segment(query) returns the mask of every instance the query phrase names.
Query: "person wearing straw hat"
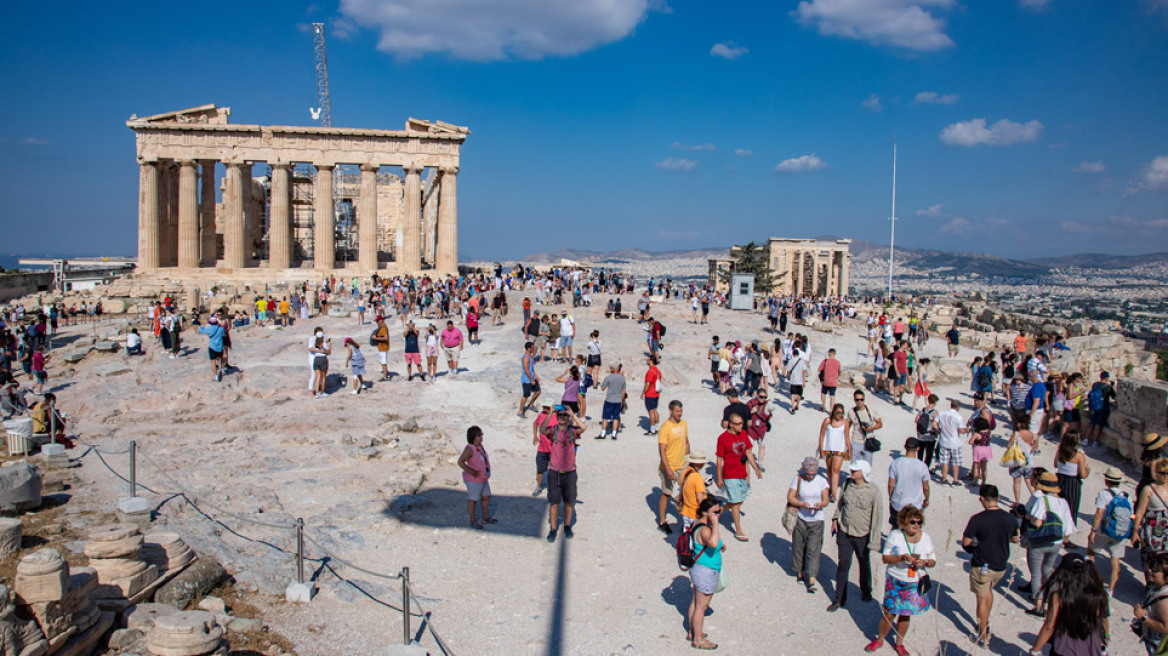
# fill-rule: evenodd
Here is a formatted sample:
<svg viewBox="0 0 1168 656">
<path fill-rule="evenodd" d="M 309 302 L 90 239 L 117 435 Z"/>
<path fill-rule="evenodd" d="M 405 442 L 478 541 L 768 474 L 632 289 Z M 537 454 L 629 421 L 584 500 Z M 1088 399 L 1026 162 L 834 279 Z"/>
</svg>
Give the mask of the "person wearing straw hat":
<svg viewBox="0 0 1168 656">
<path fill-rule="evenodd" d="M 1033 468 L 1033 481 L 1036 489 L 1024 510 L 1025 516 L 1024 527 L 1028 529 L 1024 532 L 1027 551 L 1027 562 L 1030 572 L 1030 594 L 1035 607 L 1026 611 L 1029 615 L 1043 616 L 1043 605 L 1039 599 L 1043 584 L 1053 570 L 1064 542 L 1073 531 L 1074 526 L 1067 503 L 1059 495 L 1060 490 L 1056 474 L 1043 468 Z M 1042 530 L 1044 525 L 1061 523 L 1061 530 Z"/>
<path fill-rule="evenodd" d="M 1159 553 L 1168 553 L 1168 500 L 1168 463 L 1168 459 L 1160 458 L 1151 465 L 1154 481 L 1145 486 L 1139 493 L 1134 518 L 1134 533 L 1132 537 L 1133 546 L 1138 545 L 1140 549 L 1141 561 L 1146 565 L 1151 555 Z"/>
<path fill-rule="evenodd" d="M 1100 563 L 1096 556 L 1096 552 L 1102 552 L 1110 556 L 1110 574 L 1107 588 L 1110 595 L 1115 589 L 1120 571 L 1120 564 L 1126 549 L 1126 541 L 1133 533 L 1133 506 L 1126 493 L 1119 489 L 1123 476 L 1122 471 L 1112 465 L 1104 473 L 1105 488 L 1098 493 L 1095 503 L 1095 510 L 1087 543 L 1088 555 L 1098 567 Z"/>
<path fill-rule="evenodd" d="M 1143 450 L 1140 457 L 1142 466 L 1141 477 L 1137 485 L 1136 498 L 1138 499 L 1143 489 L 1154 481 L 1152 465 L 1163 456 L 1162 451 L 1163 447 L 1168 444 L 1168 435 L 1162 436 L 1156 433 L 1146 433 L 1143 440 Z"/>
<path fill-rule="evenodd" d="M 687 466 L 681 475 L 680 492 L 680 500 L 682 523 L 682 533 L 698 520 L 698 509 L 703 500 L 707 497 L 707 486 L 701 471 L 709 462 L 708 458 L 704 451 L 693 451 L 686 456 Z"/>
</svg>

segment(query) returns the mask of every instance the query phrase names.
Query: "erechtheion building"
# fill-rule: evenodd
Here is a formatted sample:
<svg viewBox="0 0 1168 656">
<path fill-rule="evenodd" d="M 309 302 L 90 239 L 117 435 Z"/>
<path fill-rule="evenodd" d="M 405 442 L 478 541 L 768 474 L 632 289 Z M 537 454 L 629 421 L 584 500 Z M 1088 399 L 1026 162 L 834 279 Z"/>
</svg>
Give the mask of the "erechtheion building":
<svg viewBox="0 0 1168 656">
<path fill-rule="evenodd" d="M 175 268 L 179 274 L 205 269 L 236 275 L 252 268 L 279 271 L 306 269 L 321 273 L 416 274 L 427 270 L 439 275 L 458 273 L 457 194 L 460 148 L 470 130 L 449 124 L 408 119 L 404 130 L 386 130 L 229 124 L 230 108 L 204 106 L 126 121 L 135 134 L 140 170 L 138 270 L 147 271 Z M 264 175 L 253 177 L 254 168 L 262 167 Z M 219 170 L 224 171 L 221 186 L 216 183 Z"/>
<path fill-rule="evenodd" d="M 832 241 L 805 239 L 776 238 L 772 237 L 763 246 L 769 264 L 776 277 L 773 293 L 781 295 L 808 296 L 846 296 L 849 288 L 850 250 L 851 239 L 841 239 Z M 709 284 L 717 288 L 725 287 L 721 274 L 731 270 L 734 262 L 733 258 L 723 259 L 709 259 Z M 731 250 L 732 257 L 737 248 Z"/>
</svg>

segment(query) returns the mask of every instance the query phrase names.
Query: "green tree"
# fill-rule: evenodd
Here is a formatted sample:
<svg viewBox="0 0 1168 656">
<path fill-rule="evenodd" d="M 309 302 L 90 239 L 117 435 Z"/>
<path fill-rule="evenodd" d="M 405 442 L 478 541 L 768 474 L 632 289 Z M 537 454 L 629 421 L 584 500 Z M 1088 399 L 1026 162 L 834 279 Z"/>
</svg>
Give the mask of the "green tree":
<svg viewBox="0 0 1168 656">
<path fill-rule="evenodd" d="M 768 261 L 767 250 L 762 246 L 752 241 L 744 245 L 737 245 L 731 249 L 730 256 L 732 263 L 730 269 L 722 274 L 722 282 L 729 283 L 731 273 L 754 274 L 754 288 L 757 293 L 770 294 L 776 285 L 786 274 L 782 273 L 777 274 L 771 269 Z"/>
</svg>

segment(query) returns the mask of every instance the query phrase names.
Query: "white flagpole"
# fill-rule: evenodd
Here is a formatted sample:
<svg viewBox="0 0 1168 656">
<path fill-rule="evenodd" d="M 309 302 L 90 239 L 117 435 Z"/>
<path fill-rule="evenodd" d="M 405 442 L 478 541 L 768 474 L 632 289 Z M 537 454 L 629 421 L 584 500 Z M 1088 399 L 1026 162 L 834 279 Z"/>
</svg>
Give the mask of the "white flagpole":
<svg viewBox="0 0 1168 656">
<path fill-rule="evenodd" d="M 894 249 L 895 239 L 896 203 L 896 179 L 897 157 L 897 145 L 894 138 L 893 167 L 892 208 L 892 213 L 890 218 L 891 224 L 891 228 L 889 261 L 888 299 L 892 300 L 893 286 Z"/>
</svg>

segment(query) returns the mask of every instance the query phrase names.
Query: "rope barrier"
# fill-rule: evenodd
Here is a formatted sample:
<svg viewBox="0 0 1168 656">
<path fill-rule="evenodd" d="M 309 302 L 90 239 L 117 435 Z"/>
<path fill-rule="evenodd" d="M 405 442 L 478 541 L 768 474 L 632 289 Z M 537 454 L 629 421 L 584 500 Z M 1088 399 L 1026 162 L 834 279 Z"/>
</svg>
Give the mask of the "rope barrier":
<svg viewBox="0 0 1168 656">
<path fill-rule="evenodd" d="M 423 618 L 425 627 L 445 656 L 455 656 L 453 652 L 437 632 L 432 617 L 432 613 L 424 608 L 408 579 L 403 581 L 404 585 L 403 607 L 399 607 L 374 595 L 359 584 L 345 577 L 334 568 L 330 560 L 364 574 L 386 580 L 403 580 L 402 574 L 385 574 L 364 568 L 337 556 L 308 534 L 303 532 L 303 538 L 323 553 L 323 557 L 313 557 L 296 553 L 263 539 L 251 537 L 228 525 L 198 506 L 200 502 L 228 517 L 238 521 L 263 527 L 281 530 L 298 530 L 298 524 L 279 523 L 257 520 L 230 512 L 204 499 L 200 500 L 170 475 L 149 455 L 142 453 L 143 458 L 164 478 L 177 489 L 167 498 L 181 498 L 201 516 L 239 538 L 251 543 L 264 545 L 278 552 L 318 563 L 338 580 L 351 587 L 373 602 L 403 614 L 403 621 L 408 631 L 408 617 Z M 122 455 L 136 452 L 135 448 L 119 449 L 110 449 L 74 440 L 87 449 L 75 459 L 81 460 L 92 452 L 109 472 L 125 483 L 131 483 L 131 479 L 124 476 L 112 467 L 102 455 Z M 152 494 L 163 494 L 137 481 L 136 484 Z M 410 600 L 417 604 L 419 612 L 408 611 Z"/>
</svg>

